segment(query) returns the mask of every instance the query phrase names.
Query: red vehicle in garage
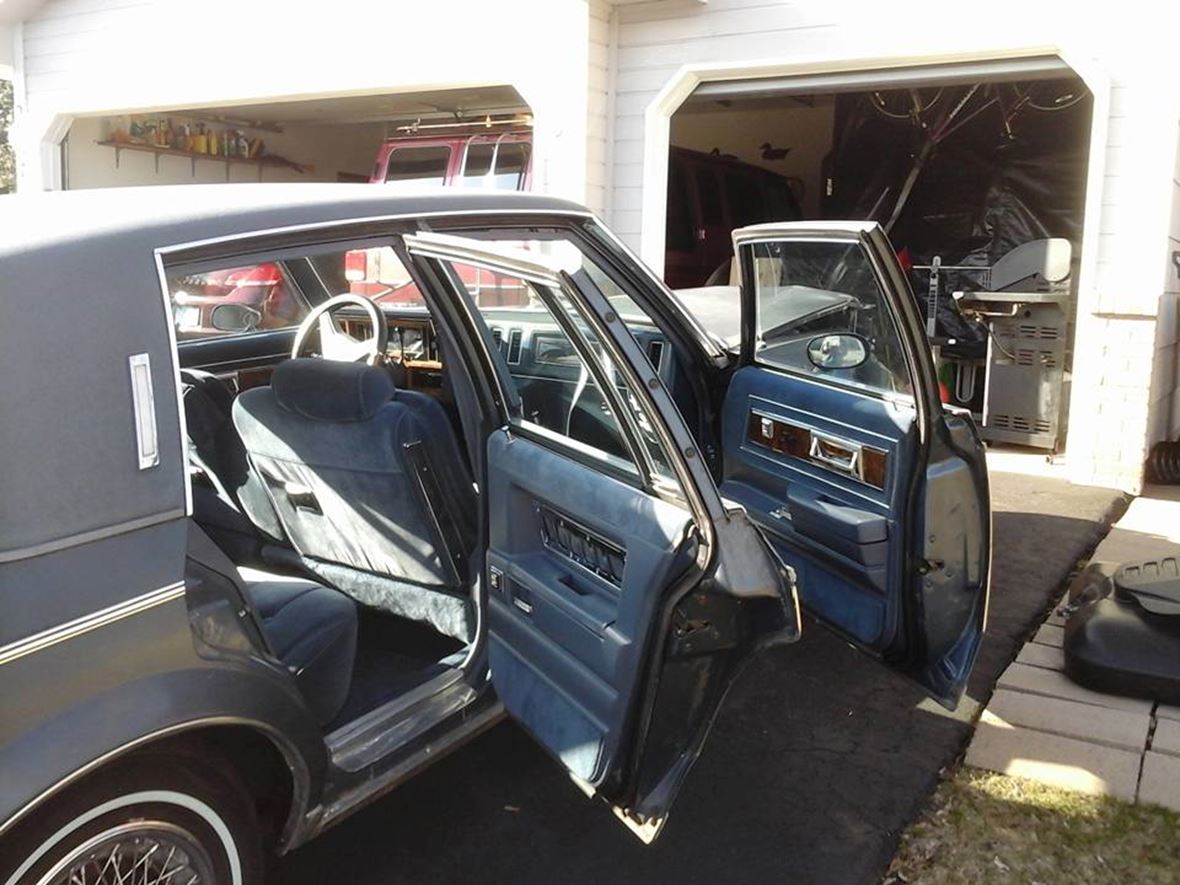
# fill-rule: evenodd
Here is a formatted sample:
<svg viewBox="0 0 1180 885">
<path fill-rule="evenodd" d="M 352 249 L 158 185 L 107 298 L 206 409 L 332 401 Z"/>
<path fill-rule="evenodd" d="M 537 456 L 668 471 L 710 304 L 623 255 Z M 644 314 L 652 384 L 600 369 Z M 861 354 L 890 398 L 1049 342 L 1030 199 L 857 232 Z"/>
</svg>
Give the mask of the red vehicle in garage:
<svg viewBox="0 0 1180 885">
<path fill-rule="evenodd" d="M 522 191 L 531 189 L 532 132 L 525 128 L 493 133 L 481 126 L 477 134 L 467 130 L 445 134 L 399 136 L 385 140 L 379 150 L 369 182 L 408 189 L 435 186 L 450 186 L 468 189 Z M 388 248 L 349 252 L 345 269 L 350 292 L 393 306 L 422 306 L 421 296 L 396 256 Z M 516 284 L 502 285 L 494 275 L 481 273 L 481 279 L 465 280 L 469 288 L 480 288 L 487 304 L 489 286 L 500 289 L 499 304 L 520 305 L 524 296 Z"/>
<path fill-rule="evenodd" d="M 414 186 L 431 185 L 452 185 L 467 188 L 503 190 L 529 190 L 531 182 L 531 150 L 532 134 L 530 129 L 518 129 L 500 132 L 489 132 L 482 126 L 476 135 L 469 130 L 457 134 L 400 136 L 387 139 L 379 149 L 370 182 L 390 184 L 410 183 Z"/>
<path fill-rule="evenodd" d="M 228 329 L 262 330 L 283 328 L 299 322 L 305 307 L 291 291 L 278 265 L 269 263 L 188 275 L 181 283 L 183 287 L 172 291 L 174 319 L 179 339 L 184 340 L 221 334 Z"/>
</svg>

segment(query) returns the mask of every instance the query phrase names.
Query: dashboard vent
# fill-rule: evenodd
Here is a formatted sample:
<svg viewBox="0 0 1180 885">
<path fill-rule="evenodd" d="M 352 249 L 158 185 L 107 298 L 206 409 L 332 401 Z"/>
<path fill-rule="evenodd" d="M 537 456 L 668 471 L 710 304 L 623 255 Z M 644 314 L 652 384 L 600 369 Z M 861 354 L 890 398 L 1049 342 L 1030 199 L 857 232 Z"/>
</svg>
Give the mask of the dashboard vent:
<svg viewBox="0 0 1180 885">
<path fill-rule="evenodd" d="M 491 331 L 492 340 L 497 350 L 503 352 L 502 330 L 498 328 L 492 328 Z"/>
<path fill-rule="evenodd" d="M 652 366 L 656 369 L 657 373 L 661 371 L 662 367 L 662 361 L 664 350 L 664 342 L 657 339 L 649 341 L 647 348 L 647 356 Z"/>
<path fill-rule="evenodd" d="M 507 356 L 507 363 L 511 365 L 515 365 L 519 364 L 521 359 L 522 339 L 522 329 L 511 329 L 509 333 Z"/>
</svg>

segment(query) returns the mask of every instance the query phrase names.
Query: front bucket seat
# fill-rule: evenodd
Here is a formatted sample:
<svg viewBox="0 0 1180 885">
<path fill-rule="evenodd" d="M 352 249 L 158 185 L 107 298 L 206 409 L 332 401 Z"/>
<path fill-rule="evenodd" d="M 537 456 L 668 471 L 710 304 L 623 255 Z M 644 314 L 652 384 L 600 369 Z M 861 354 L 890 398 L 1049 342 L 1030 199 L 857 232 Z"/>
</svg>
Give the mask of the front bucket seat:
<svg viewBox="0 0 1180 885">
<path fill-rule="evenodd" d="M 294 358 L 276 367 L 269 386 L 247 390 L 235 400 L 232 418 L 248 454 L 249 466 L 265 487 L 287 538 L 310 572 L 365 604 L 422 622 L 465 642 L 472 638 L 472 608 L 466 586 L 466 564 L 474 538 L 475 495 L 452 428 L 440 404 L 425 394 L 396 390 L 388 372 L 365 364 Z M 250 501 L 242 501 L 248 516 L 263 523 L 270 508 L 255 514 Z"/>
</svg>

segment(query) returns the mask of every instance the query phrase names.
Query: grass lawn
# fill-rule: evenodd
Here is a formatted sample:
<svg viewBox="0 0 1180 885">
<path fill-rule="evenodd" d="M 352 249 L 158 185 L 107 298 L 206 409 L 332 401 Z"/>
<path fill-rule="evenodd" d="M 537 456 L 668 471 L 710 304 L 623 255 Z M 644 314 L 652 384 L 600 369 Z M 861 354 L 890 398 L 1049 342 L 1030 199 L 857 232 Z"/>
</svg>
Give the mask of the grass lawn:
<svg viewBox="0 0 1180 885">
<path fill-rule="evenodd" d="M 965 883 L 996 882 L 1052 885 L 1067 883 L 1180 883 L 1180 815 L 1157 807 L 1126 804 L 1113 799 L 1083 795 L 1008 776 L 963 769 L 941 785 L 922 817 L 907 830 L 885 880 L 886 885 L 901 883 Z"/>
</svg>

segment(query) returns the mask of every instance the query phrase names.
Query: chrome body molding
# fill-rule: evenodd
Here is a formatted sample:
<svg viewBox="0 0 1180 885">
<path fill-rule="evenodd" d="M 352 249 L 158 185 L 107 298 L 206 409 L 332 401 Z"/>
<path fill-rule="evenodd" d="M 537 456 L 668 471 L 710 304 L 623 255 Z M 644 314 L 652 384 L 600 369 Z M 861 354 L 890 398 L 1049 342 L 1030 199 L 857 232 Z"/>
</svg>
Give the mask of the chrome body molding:
<svg viewBox="0 0 1180 885">
<path fill-rule="evenodd" d="M 184 596 L 186 583 L 179 581 L 31 635 L 0 647 L 0 667 L 37 652 Z"/>
</svg>

